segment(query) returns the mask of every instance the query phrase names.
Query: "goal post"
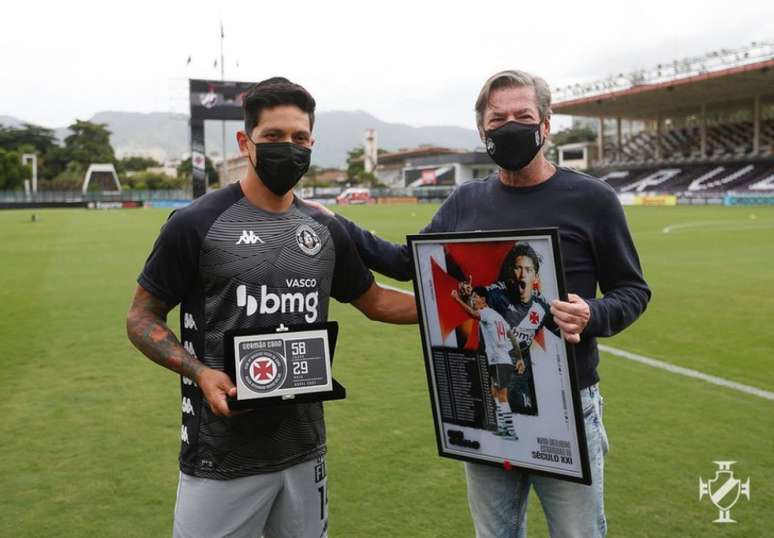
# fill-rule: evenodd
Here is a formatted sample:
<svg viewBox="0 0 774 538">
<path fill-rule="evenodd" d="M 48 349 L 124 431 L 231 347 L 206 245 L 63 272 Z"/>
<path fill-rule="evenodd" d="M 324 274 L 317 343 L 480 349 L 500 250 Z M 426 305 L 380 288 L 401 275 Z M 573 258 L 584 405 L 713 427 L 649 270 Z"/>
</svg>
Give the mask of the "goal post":
<svg viewBox="0 0 774 538">
<path fill-rule="evenodd" d="M 90 186 L 96 185 L 100 191 L 110 194 L 120 194 L 122 189 L 114 164 L 99 164 L 91 163 L 85 174 L 81 193 L 86 194 Z"/>
</svg>

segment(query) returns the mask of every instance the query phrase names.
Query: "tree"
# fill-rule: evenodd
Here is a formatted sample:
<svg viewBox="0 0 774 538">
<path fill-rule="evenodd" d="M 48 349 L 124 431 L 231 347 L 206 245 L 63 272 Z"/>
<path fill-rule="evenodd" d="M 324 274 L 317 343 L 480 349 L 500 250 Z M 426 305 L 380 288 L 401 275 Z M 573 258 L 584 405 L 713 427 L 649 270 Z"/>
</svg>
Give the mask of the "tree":
<svg viewBox="0 0 774 538">
<path fill-rule="evenodd" d="M 597 136 L 595 132 L 588 128 L 569 128 L 561 131 L 551 136 L 552 141 L 556 146 L 561 145 L 580 142 L 592 142 L 596 140 Z"/>
<path fill-rule="evenodd" d="M 84 179 L 86 167 L 77 161 L 69 161 L 64 168 L 54 179 L 38 185 L 44 189 L 55 190 L 80 190 Z"/>
<path fill-rule="evenodd" d="M 76 122 L 68 127 L 72 134 L 65 138 L 64 156 L 68 162 L 77 162 L 86 167 L 92 163 L 116 163 L 115 153 L 110 143 L 110 132 L 105 124 L 98 124 L 87 121 L 76 120 Z"/>
<path fill-rule="evenodd" d="M 135 156 L 130 157 L 125 157 L 118 162 L 117 169 L 122 172 L 125 171 L 135 171 L 137 172 L 146 170 L 152 167 L 159 167 L 163 164 L 152 158 Z"/>
<path fill-rule="evenodd" d="M 547 149 L 547 158 L 552 161 L 558 162 L 558 146 L 574 143 L 583 142 L 592 142 L 596 140 L 597 136 L 595 132 L 588 128 L 570 128 L 551 135 L 551 141 L 552 145 Z"/>
<path fill-rule="evenodd" d="M 54 131 L 46 128 L 24 123 L 21 127 L 15 128 L 0 125 L 0 147 L 9 150 L 18 150 L 24 146 L 34 147 L 34 151 L 40 154 L 46 154 L 58 145 Z"/>
<path fill-rule="evenodd" d="M 20 127 L 12 127 L 0 126 L 0 148 L 15 151 L 21 154 L 26 153 L 35 153 L 38 158 L 38 170 L 39 178 L 44 180 L 51 179 L 63 172 L 67 162 L 65 157 L 53 130 L 25 123 Z"/>
<path fill-rule="evenodd" d="M 371 186 L 377 186 L 381 184 L 373 173 L 365 172 L 364 163 L 364 150 L 363 146 L 357 146 L 348 151 L 347 164 L 347 177 L 350 182 L 356 184 L 363 184 Z M 380 148 L 377 151 L 378 156 L 388 152 Z"/>
<path fill-rule="evenodd" d="M 25 179 L 29 179 L 31 176 L 30 168 L 21 164 L 21 154 L 15 151 L 10 151 L 0 148 L 0 190 L 13 190 L 21 188 Z"/>
<path fill-rule="evenodd" d="M 133 189 L 150 190 L 178 189 L 182 187 L 185 179 L 181 177 L 173 178 L 160 173 L 144 171 L 134 174 L 125 180 L 128 187 Z"/>
<path fill-rule="evenodd" d="M 205 171 L 208 181 L 208 185 L 212 185 L 219 184 L 220 181 L 218 172 L 209 157 L 205 157 Z M 181 162 L 177 169 L 178 178 L 184 178 L 188 180 L 192 179 L 192 160 L 189 156 L 189 158 Z"/>
<path fill-rule="evenodd" d="M 356 147 L 348 151 L 347 161 L 347 176 L 349 181 L 355 182 L 358 175 L 364 171 L 364 149 L 361 145 Z"/>
</svg>

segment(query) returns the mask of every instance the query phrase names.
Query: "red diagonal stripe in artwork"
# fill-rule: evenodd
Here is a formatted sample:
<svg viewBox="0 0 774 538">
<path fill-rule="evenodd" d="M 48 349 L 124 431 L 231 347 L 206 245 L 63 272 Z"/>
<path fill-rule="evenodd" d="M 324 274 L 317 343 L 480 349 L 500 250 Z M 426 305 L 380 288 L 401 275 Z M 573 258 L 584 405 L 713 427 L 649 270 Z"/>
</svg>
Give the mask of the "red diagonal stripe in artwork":
<svg viewBox="0 0 774 538">
<path fill-rule="evenodd" d="M 442 336 L 444 339 L 458 326 L 470 319 L 467 313 L 451 296 L 452 290 L 456 290 L 458 286 L 458 280 L 446 273 L 435 260 L 431 258 L 431 266 L 439 323 Z"/>
<path fill-rule="evenodd" d="M 446 251 L 467 277 L 472 275 L 472 286 L 486 286 L 498 280 L 502 264 L 510 249 L 516 244 L 512 241 L 499 241 L 497 242 L 465 243 L 455 243 L 445 245 Z"/>
</svg>

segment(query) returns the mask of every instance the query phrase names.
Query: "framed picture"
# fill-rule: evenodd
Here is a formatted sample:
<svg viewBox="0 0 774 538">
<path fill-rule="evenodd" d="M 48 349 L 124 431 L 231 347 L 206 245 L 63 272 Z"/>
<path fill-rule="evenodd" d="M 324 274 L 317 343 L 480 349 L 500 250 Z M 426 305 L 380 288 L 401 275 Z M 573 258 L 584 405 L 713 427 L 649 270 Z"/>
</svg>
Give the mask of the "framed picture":
<svg viewBox="0 0 774 538">
<path fill-rule="evenodd" d="M 503 231 L 415 235 L 406 237 L 414 259 L 414 288 L 420 316 L 420 328 L 439 454 L 448 457 L 513 468 L 586 484 L 591 483 L 583 418 L 572 347 L 563 340 L 549 308 L 553 299 L 567 299 L 556 228 Z"/>
</svg>

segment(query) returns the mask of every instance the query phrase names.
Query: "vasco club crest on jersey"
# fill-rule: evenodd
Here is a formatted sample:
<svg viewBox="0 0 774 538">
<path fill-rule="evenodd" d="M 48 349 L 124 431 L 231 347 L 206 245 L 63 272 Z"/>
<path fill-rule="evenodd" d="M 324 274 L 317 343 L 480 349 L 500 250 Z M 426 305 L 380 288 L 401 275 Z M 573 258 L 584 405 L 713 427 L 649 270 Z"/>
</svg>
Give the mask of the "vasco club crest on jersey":
<svg viewBox="0 0 774 538">
<path fill-rule="evenodd" d="M 287 371 L 284 358 L 280 355 L 274 352 L 268 351 L 261 351 L 250 355 L 243 360 L 240 366 L 240 373 L 242 380 L 247 387 L 256 392 L 264 393 L 272 391 L 281 386 L 285 379 Z"/>
<path fill-rule="evenodd" d="M 321 249 L 322 244 L 320 239 L 316 232 L 308 225 L 304 224 L 299 226 L 296 231 L 296 240 L 299 246 L 304 253 L 311 256 L 317 254 Z"/>
</svg>

